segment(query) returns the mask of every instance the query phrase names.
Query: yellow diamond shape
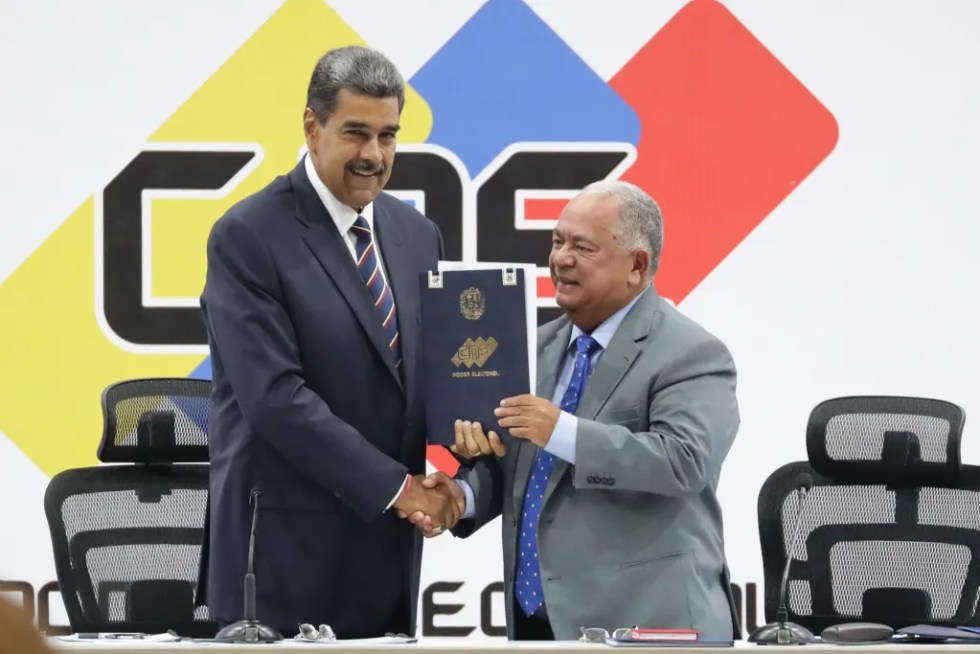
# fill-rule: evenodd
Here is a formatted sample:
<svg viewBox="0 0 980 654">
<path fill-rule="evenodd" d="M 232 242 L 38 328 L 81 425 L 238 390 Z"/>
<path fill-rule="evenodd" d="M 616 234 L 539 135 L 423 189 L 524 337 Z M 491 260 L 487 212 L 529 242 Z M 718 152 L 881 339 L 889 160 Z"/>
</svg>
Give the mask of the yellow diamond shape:
<svg viewBox="0 0 980 654">
<path fill-rule="evenodd" d="M 0 351 L 7 374 L 0 376 L 0 429 L 48 475 L 70 467 L 94 464 L 101 426 L 99 399 L 103 387 L 121 379 L 152 376 L 185 376 L 203 360 L 200 354 L 133 354 L 113 345 L 98 325 L 95 288 L 95 246 L 94 203 L 90 196 L 0 287 Z M 197 297 L 204 285 L 206 236 L 212 224 L 230 205 L 267 184 L 273 178 L 293 168 L 303 143 L 302 120 L 306 89 L 314 63 L 328 48 L 364 43 L 335 12 L 319 0 L 290 0 L 251 36 L 149 139 L 156 143 L 246 143 L 259 145 L 264 155 L 257 168 L 224 198 L 203 200 L 158 199 L 152 202 L 151 235 L 152 294 L 157 297 Z M 432 113 L 422 98 L 409 87 L 399 139 L 406 142 L 424 141 L 431 129 Z"/>
</svg>

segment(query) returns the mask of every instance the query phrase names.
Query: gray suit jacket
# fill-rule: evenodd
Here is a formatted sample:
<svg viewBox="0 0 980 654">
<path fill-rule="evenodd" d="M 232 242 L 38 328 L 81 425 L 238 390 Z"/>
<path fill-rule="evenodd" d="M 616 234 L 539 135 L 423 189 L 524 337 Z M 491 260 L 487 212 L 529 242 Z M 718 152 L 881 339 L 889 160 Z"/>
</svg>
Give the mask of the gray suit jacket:
<svg viewBox="0 0 980 654">
<path fill-rule="evenodd" d="M 558 459 L 549 481 L 539 522 L 539 554 L 547 612 L 557 640 L 577 639 L 580 626 L 614 628 L 629 626 L 698 629 L 703 637 L 731 638 L 736 620 L 724 552 L 721 511 L 715 494 L 722 463 L 732 444 L 739 424 L 734 363 L 725 345 L 659 297 L 651 287 L 625 317 L 589 381 L 575 415 L 579 416 L 575 466 Z M 526 441 L 514 441 L 504 458 L 480 457 L 458 473 L 474 489 L 476 518 L 461 521 L 453 533 L 463 538 L 501 514 L 508 635 L 513 638 L 513 587 L 520 512 L 537 447 Z M 569 343 L 572 324 L 564 317 L 538 328 L 538 396 L 551 398 Z"/>
</svg>

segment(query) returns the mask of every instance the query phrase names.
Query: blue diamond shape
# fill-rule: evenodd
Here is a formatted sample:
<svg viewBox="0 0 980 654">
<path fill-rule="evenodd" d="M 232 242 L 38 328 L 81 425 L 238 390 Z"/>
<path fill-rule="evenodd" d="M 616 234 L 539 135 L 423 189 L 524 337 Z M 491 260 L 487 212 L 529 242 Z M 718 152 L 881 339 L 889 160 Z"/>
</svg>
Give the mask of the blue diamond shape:
<svg viewBox="0 0 980 654">
<path fill-rule="evenodd" d="M 624 141 L 636 145 L 641 131 L 637 113 L 525 4 L 518 0 L 490 0 L 432 57 L 410 81 L 432 108 L 433 128 L 428 141 L 454 150 L 475 177 L 504 147 L 519 141 Z"/>
</svg>

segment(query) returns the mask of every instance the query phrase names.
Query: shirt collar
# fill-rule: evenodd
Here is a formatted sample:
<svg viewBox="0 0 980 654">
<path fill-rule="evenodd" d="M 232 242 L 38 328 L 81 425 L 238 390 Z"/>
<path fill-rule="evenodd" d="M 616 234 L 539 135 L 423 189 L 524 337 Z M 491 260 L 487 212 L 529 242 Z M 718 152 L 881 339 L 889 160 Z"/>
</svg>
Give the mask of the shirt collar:
<svg viewBox="0 0 980 654">
<path fill-rule="evenodd" d="M 360 214 L 350 207 L 340 202 L 331 192 L 319 177 L 308 153 L 305 157 L 305 170 L 308 178 L 316 193 L 337 227 L 341 235 L 345 236 L 353 225 L 358 215 L 363 215 L 373 233 L 373 203 L 369 203 Z"/>
<path fill-rule="evenodd" d="M 648 288 L 635 296 L 629 303 L 613 314 L 593 330 L 591 334 L 592 338 L 597 341 L 603 350 L 607 349 L 619 327 L 630 310 L 644 294 L 650 292 Z M 573 324 L 568 347 L 572 345 L 578 337 L 585 333 L 578 327 Z"/>
</svg>

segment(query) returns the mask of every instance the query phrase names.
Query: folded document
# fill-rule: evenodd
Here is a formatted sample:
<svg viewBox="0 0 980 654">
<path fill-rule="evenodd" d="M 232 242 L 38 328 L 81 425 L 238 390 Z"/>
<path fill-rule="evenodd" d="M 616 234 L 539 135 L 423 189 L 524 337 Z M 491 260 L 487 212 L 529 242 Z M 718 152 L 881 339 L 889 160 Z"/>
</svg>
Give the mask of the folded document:
<svg viewBox="0 0 980 654">
<path fill-rule="evenodd" d="M 980 634 L 971 630 L 974 628 L 961 628 L 924 624 L 918 624 L 896 630 L 896 636 L 903 635 L 910 638 L 925 640 L 934 640 L 938 641 L 945 640 L 980 641 Z"/>
<path fill-rule="evenodd" d="M 403 635 L 385 636 L 369 638 L 351 639 L 324 639 L 310 640 L 298 638 L 287 642 L 300 643 L 306 643 L 320 645 L 358 645 L 362 644 L 367 645 L 393 645 L 412 644 L 417 642 L 417 638 Z"/>
<path fill-rule="evenodd" d="M 730 639 L 712 639 L 704 638 L 697 640 L 679 640 L 669 641 L 639 640 L 627 638 L 614 638 L 610 637 L 605 639 L 605 644 L 614 647 L 654 647 L 658 648 L 667 647 L 687 647 L 692 648 L 715 647 L 732 647 L 734 642 Z"/>
<path fill-rule="evenodd" d="M 498 428 L 494 410 L 504 398 L 528 393 L 532 391 L 530 363 L 532 352 L 529 338 L 528 317 L 532 315 L 533 307 L 528 304 L 528 281 L 523 268 L 516 267 L 494 270 L 455 270 L 424 273 L 420 274 L 423 348 L 427 401 L 426 408 L 429 445 L 448 445 L 454 443 L 454 421 L 458 419 L 480 422 L 486 431 L 495 430 L 504 442 L 510 437 L 506 431 Z"/>
</svg>

